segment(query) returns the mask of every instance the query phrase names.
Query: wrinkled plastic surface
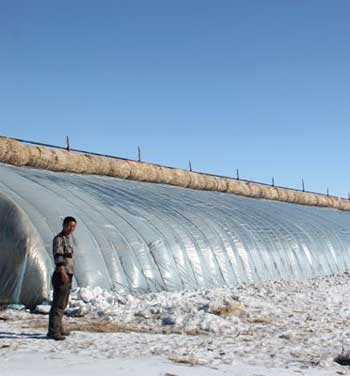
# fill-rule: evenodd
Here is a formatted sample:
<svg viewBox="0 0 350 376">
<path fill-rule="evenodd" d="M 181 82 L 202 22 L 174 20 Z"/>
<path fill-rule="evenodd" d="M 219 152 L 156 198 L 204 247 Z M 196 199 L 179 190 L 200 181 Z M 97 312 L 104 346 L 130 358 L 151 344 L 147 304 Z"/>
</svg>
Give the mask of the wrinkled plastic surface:
<svg viewBox="0 0 350 376">
<path fill-rule="evenodd" d="M 79 222 L 73 238 L 75 249 L 75 286 L 99 286 L 105 289 L 115 289 L 122 288 L 134 292 L 204 288 L 235 285 L 272 279 L 288 279 L 305 278 L 349 270 L 350 262 L 350 213 L 327 208 L 312 207 L 244 197 L 216 192 L 200 191 L 157 184 L 130 181 L 107 177 L 53 172 L 0 164 L 0 302 L 33 304 L 45 298 L 50 287 L 50 278 L 53 270 L 52 239 L 61 229 L 62 218 L 72 214 Z"/>
</svg>

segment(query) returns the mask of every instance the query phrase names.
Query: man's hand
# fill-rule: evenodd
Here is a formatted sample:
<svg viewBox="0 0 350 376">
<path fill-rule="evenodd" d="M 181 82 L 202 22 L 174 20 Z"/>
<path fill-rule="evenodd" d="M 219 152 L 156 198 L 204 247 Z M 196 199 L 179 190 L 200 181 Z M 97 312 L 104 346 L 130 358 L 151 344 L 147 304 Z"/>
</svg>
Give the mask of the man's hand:
<svg viewBox="0 0 350 376">
<path fill-rule="evenodd" d="M 63 284 L 67 284 L 69 282 L 69 278 L 67 273 L 66 272 L 64 268 L 64 266 L 60 266 L 59 268 L 59 272 L 60 272 Z"/>
</svg>

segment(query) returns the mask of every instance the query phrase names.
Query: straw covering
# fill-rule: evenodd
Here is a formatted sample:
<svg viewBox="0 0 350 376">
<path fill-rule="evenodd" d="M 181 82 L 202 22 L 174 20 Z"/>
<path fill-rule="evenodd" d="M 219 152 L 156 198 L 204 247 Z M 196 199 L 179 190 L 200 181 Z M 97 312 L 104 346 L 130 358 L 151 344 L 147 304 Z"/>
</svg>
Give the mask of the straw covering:
<svg viewBox="0 0 350 376">
<path fill-rule="evenodd" d="M 29 166 L 54 171 L 111 176 L 123 179 L 173 185 L 175 186 L 200 190 L 218 191 L 250 197 L 267 199 L 312 206 L 330 207 L 342 210 L 350 210 L 350 201 L 336 197 L 306 192 L 302 192 L 291 189 L 270 186 L 262 184 L 213 176 L 180 169 L 175 169 L 154 164 L 114 158 L 103 157 L 38 146 L 31 147 L 10 138 L 0 137 L 0 162 L 6 163 L 18 166 Z"/>
</svg>

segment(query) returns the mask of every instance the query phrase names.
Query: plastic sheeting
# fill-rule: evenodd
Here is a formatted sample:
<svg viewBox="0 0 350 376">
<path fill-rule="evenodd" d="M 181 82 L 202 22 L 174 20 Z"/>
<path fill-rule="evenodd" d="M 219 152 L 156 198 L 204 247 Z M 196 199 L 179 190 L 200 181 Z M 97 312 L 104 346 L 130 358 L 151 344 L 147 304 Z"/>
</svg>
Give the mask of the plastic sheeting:
<svg viewBox="0 0 350 376">
<path fill-rule="evenodd" d="M 305 278 L 349 270 L 350 262 L 350 213 L 328 208 L 311 207 L 239 196 L 217 192 L 201 191 L 164 185 L 131 181 L 108 177 L 54 172 L 0 164 L 0 303 L 21 303 L 32 306 L 47 298 L 50 287 L 50 278 L 54 267 L 52 253 L 52 237 L 61 230 L 62 218 L 72 214 L 79 222 L 73 237 L 75 249 L 75 286 L 99 286 L 105 289 L 115 289 L 122 288 L 131 292 L 190 289 L 229 286 L 272 279 L 288 279 Z"/>
</svg>

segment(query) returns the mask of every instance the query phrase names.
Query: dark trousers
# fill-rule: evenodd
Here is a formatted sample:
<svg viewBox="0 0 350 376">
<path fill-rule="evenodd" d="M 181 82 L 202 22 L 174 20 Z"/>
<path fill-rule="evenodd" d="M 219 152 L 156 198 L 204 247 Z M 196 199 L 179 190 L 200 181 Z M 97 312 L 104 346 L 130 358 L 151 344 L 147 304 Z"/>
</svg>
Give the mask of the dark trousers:
<svg viewBox="0 0 350 376">
<path fill-rule="evenodd" d="M 52 276 L 51 280 L 53 288 L 53 299 L 51 307 L 49 316 L 49 320 L 48 335 L 60 335 L 64 331 L 62 321 L 65 309 L 67 305 L 69 300 L 69 296 L 72 286 L 72 277 L 73 276 L 69 275 L 69 282 L 65 284 L 62 283 L 61 275 L 59 272 L 55 271 Z"/>
</svg>

